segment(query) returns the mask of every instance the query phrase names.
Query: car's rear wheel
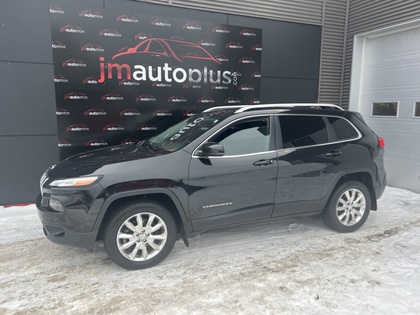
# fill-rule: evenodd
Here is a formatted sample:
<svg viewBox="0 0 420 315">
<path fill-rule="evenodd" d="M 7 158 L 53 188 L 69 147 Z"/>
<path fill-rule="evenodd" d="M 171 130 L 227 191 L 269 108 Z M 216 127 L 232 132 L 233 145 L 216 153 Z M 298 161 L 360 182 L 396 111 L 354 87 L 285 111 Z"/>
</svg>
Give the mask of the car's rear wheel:
<svg viewBox="0 0 420 315">
<path fill-rule="evenodd" d="M 117 210 L 113 216 L 109 220 L 104 233 L 104 245 L 110 259 L 118 265 L 127 269 L 134 270 L 148 268 L 156 265 L 166 258 L 173 248 L 176 238 L 176 224 L 173 217 L 166 208 L 159 204 L 151 201 L 130 204 Z"/>
<path fill-rule="evenodd" d="M 357 181 L 348 181 L 339 186 L 333 193 L 323 213 L 322 217 L 326 225 L 335 230 L 342 233 L 346 233 L 355 231 L 363 225 L 367 219 L 369 215 L 371 205 L 371 201 L 369 192 L 365 185 Z"/>
</svg>

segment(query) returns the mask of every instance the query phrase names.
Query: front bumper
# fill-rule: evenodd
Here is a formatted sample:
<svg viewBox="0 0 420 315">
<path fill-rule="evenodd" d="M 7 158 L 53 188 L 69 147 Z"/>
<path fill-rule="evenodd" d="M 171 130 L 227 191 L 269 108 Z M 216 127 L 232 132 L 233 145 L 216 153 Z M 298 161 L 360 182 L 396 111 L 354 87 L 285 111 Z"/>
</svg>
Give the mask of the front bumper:
<svg viewBox="0 0 420 315">
<path fill-rule="evenodd" d="M 86 205 L 74 205 L 69 207 L 65 207 L 63 211 L 56 211 L 49 206 L 51 195 L 47 194 L 46 196 L 39 195 L 36 203 L 38 210 L 37 212 L 43 226 L 44 233 L 49 240 L 55 243 L 61 244 L 65 244 L 83 248 L 90 250 L 94 248 L 98 233 L 98 230 L 94 229 L 96 218 L 95 208 L 91 208 L 87 211 Z"/>
<path fill-rule="evenodd" d="M 43 230 L 46 237 L 51 241 L 55 243 L 71 245 L 77 247 L 84 248 L 89 250 L 93 249 L 95 244 L 98 231 L 96 231 L 89 233 L 82 233 L 69 230 L 63 227 L 59 227 L 45 224 L 43 224 Z M 43 221 L 40 213 L 42 212 L 37 211 Z"/>
</svg>

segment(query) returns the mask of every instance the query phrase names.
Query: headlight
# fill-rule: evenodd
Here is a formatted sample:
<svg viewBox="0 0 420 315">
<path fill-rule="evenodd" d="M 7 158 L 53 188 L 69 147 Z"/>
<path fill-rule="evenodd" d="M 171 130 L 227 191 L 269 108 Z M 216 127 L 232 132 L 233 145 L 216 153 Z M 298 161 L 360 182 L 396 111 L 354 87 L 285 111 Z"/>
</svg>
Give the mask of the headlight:
<svg viewBox="0 0 420 315">
<path fill-rule="evenodd" d="M 90 177 L 86 177 L 72 178 L 67 179 L 55 180 L 49 184 L 50 186 L 59 187 L 78 187 L 87 186 L 92 184 L 97 181 L 100 177 L 98 176 L 94 176 Z"/>
</svg>

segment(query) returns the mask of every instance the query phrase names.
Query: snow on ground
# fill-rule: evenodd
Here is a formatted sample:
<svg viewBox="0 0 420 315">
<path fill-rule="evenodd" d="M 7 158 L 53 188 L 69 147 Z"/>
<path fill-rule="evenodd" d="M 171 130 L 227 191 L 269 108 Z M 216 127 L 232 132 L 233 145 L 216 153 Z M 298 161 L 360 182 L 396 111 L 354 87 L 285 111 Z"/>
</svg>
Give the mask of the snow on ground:
<svg viewBox="0 0 420 315">
<path fill-rule="evenodd" d="M 380 200 L 378 212 L 372 212 L 364 227 L 353 234 L 340 234 L 327 229 L 319 217 L 291 219 L 269 223 L 243 225 L 238 227 L 209 232 L 190 238 L 190 249 L 178 241 L 169 257 L 155 268 L 137 271 L 126 271 L 113 264 L 99 245 L 92 252 L 67 246 L 53 244 L 44 237 L 35 206 L 0 208 L 0 314 L 263 314 L 420 314 L 420 195 L 400 189 L 388 187 Z"/>
</svg>

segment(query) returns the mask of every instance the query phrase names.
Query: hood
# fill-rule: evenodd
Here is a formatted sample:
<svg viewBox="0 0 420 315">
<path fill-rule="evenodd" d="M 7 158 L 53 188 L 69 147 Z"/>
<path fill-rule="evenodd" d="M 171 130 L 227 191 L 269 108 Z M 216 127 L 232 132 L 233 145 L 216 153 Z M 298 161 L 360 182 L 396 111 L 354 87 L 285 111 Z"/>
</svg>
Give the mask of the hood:
<svg viewBox="0 0 420 315">
<path fill-rule="evenodd" d="M 105 165 L 107 165 L 148 158 L 168 154 L 169 152 L 152 148 L 147 145 L 146 146 L 144 141 L 136 144 L 132 144 L 109 147 L 81 153 L 68 158 L 51 167 L 48 171 L 48 177 L 52 179 L 59 178 L 77 177 L 92 174 L 97 170 Z"/>
</svg>

